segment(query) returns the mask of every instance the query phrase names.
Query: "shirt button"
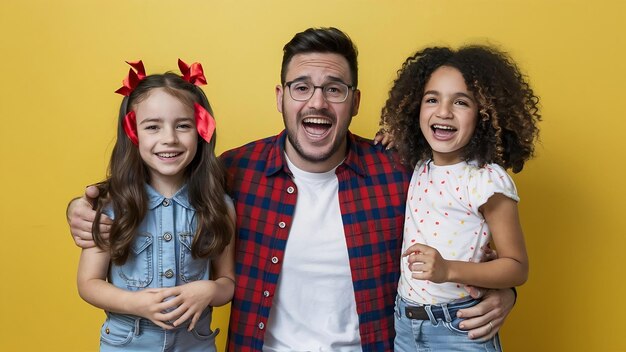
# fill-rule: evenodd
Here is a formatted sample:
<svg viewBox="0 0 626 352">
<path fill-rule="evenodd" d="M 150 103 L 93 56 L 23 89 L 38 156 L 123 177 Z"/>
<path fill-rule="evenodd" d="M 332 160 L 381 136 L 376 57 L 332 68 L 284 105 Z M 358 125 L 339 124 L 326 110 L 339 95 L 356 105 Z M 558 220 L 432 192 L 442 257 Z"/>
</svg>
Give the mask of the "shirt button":
<svg viewBox="0 0 626 352">
<path fill-rule="evenodd" d="M 279 260 L 276 256 L 275 256 L 271 258 L 271 261 L 273 264 L 277 264 Z"/>
<path fill-rule="evenodd" d="M 171 233 L 167 232 L 166 232 L 163 237 L 166 242 L 169 242 L 172 238 L 172 237 Z"/>
<path fill-rule="evenodd" d="M 285 228 L 286 226 L 285 222 L 282 222 L 282 221 L 278 223 L 278 226 L 281 228 Z"/>
<path fill-rule="evenodd" d="M 290 186 L 287 188 L 287 193 L 292 194 L 293 194 L 295 190 L 294 187 Z"/>
<path fill-rule="evenodd" d="M 268 297 L 270 296 L 270 292 L 267 290 L 266 289 L 263 293 L 264 297 Z"/>
<path fill-rule="evenodd" d="M 264 329 L 264 324 L 265 323 L 261 322 L 258 324 L 258 328 L 262 330 Z"/>
<path fill-rule="evenodd" d="M 170 205 L 171 201 L 168 199 L 164 199 L 162 203 L 164 207 L 165 206 L 166 207 Z"/>
<path fill-rule="evenodd" d="M 164 274 L 165 277 L 168 278 L 168 279 L 173 277 L 174 275 L 173 271 L 170 269 L 168 269 Z"/>
</svg>

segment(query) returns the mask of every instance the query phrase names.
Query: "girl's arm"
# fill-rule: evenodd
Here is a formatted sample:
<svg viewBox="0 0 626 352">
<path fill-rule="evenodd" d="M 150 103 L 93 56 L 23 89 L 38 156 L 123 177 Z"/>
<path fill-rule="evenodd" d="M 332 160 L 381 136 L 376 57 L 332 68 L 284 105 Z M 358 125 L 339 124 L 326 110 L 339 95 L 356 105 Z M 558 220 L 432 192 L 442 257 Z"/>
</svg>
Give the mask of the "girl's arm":
<svg viewBox="0 0 626 352">
<path fill-rule="evenodd" d="M 192 319 L 188 329 L 192 330 L 207 306 L 221 306 L 231 301 L 234 293 L 235 283 L 235 271 L 234 267 L 235 247 L 235 243 L 234 234 L 231 234 L 231 240 L 229 244 L 220 255 L 211 261 L 211 274 L 212 280 L 200 280 L 172 288 L 166 291 L 170 296 L 177 296 L 168 302 L 179 305 L 177 309 L 166 316 L 171 319 L 177 318 L 172 325 L 177 326 L 189 319 Z M 235 216 L 234 209 L 229 209 L 229 215 L 235 224 Z"/>
<path fill-rule="evenodd" d="M 78 268 L 77 283 L 79 294 L 85 301 L 96 307 L 109 311 L 124 314 L 131 314 L 140 316 L 150 320 L 165 330 L 173 328 L 163 322 L 167 320 L 162 312 L 173 305 L 168 302 L 162 302 L 167 297 L 162 289 L 148 289 L 136 292 L 128 291 L 118 288 L 106 281 L 110 260 L 109 252 L 96 247 L 90 247 L 82 250 Z"/>
<path fill-rule="evenodd" d="M 409 267 L 413 271 L 412 278 L 428 280 L 438 283 L 453 282 L 487 288 L 508 288 L 521 285 L 527 280 L 528 270 L 528 260 L 517 208 L 517 202 L 499 193 L 495 193 L 480 209 L 490 229 L 498 254 L 498 258 L 489 262 L 477 263 L 447 260 L 443 259 L 436 249 L 422 244 L 417 244 L 410 247 L 403 255 L 409 255 Z"/>
</svg>

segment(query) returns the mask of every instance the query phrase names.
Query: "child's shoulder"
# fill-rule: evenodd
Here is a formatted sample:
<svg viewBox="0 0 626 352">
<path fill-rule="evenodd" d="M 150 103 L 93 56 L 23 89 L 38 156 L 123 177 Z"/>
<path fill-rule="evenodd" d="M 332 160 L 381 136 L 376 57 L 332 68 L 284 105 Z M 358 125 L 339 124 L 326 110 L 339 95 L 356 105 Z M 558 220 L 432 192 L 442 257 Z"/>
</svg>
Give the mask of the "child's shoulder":
<svg viewBox="0 0 626 352">
<path fill-rule="evenodd" d="M 496 164 L 487 164 L 480 166 L 473 162 L 469 162 L 467 171 L 468 177 L 469 189 L 475 191 L 488 197 L 496 193 L 500 193 L 515 200 L 519 200 L 516 187 L 514 181 L 504 168 Z"/>
<path fill-rule="evenodd" d="M 503 177 L 510 177 L 506 171 L 503 167 L 497 164 L 487 164 L 479 166 L 477 162 L 473 161 L 468 161 L 470 162 L 466 162 L 468 173 L 475 175 L 480 175 L 485 178 L 498 177 L 498 178 Z"/>
</svg>

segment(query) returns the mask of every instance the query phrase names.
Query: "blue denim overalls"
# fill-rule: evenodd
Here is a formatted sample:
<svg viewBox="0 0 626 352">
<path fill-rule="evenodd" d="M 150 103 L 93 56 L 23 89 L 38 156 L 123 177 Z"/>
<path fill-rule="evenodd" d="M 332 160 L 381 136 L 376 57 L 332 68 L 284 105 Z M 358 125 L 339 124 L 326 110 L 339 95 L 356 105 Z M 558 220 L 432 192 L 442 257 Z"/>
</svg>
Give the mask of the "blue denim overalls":
<svg viewBox="0 0 626 352">
<path fill-rule="evenodd" d="M 117 287 L 131 291 L 136 291 L 148 288 L 157 288 L 178 286 L 197 280 L 205 280 L 209 278 L 209 259 L 194 259 L 191 255 L 191 246 L 194 237 L 195 223 L 195 211 L 190 205 L 186 186 L 182 187 L 172 198 L 165 198 L 150 186 L 145 186 L 148 197 L 148 211 L 135 236 L 127 261 L 121 266 L 110 264 L 108 281 Z M 101 328 L 100 351 L 210 351 L 215 352 L 215 337 L 220 330 L 211 331 L 211 308 L 207 308 L 191 333 L 187 330 L 189 321 L 171 330 L 165 330 L 146 319 L 135 316 L 107 312 L 107 318 Z M 110 209 L 107 215 L 112 216 Z"/>
</svg>

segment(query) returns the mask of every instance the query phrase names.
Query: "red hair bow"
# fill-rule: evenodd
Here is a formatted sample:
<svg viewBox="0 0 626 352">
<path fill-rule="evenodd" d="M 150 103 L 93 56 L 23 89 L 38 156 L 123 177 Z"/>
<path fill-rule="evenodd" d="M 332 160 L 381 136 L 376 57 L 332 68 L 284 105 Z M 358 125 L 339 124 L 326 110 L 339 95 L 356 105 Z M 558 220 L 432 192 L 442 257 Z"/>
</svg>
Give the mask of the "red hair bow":
<svg viewBox="0 0 626 352">
<path fill-rule="evenodd" d="M 182 76 L 183 79 L 197 86 L 208 84 L 204 75 L 202 66 L 199 62 L 195 62 L 190 65 L 188 65 L 179 58 L 178 61 L 178 65 L 180 70 L 183 75 Z"/>
<path fill-rule="evenodd" d="M 146 77 L 144 66 L 141 60 L 137 61 L 130 61 L 132 62 L 125 61 L 133 68 L 129 69 L 129 73 L 123 81 L 123 86 L 117 90 L 115 92 L 124 96 L 129 96 L 132 92 L 137 86 L 140 81 Z M 135 68 L 136 72 L 132 70 Z"/>
<path fill-rule="evenodd" d="M 196 125 L 198 133 L 207 143 L 209 143 L 214 133 L 216 124 L 213 117 L 204 107 L 197 103 L 194 104 Z M 184 80 L 197 86 L 208 84 L 204 75 L 202 66 L 199 62 L 195 62 L 190 65 L 188 65 L 179 58 L 178 61 L 178 65 Z"/>
<path fill-rule="evenodd" d="M 200 104 L 194 102 L 194 111 L 196 126 L 199 135 L 209 144 L 215 130 L 216 123 L 212 115 Z M 130 69 L 128 75 L 123 81 L 123 86 L 115 92 L 125 96 L 129 96 L 142 79 L 146 78 L 145 70 L 142 61 L 127 62 L 136 72 Z M 182 74 L 181 78 L 188 82 L 198 86 L 207 84 L 203 71 L 202 65 L 198 62 L 188 65 L 180 59 L 178 59 L 178 65 Z M 123 128 L 126 134 L 133 144 L 138 145 L 138 136 L 135 112 L 131 110 L 125 116 L 123 122 Z"/>
<path fill-rule="evenodd" d="M 212 115 L 203 107 L 199 103 L 194 103 L 195 113 L 196 127 L 199 135 L 209 144 L 212 137 L 216 127 L 216 123 Z"/>
<path fill-rule="evenodd" d="M 123 122 L 123 126 L 125 133 L 134 145 L 138 146 L 138 141 L 137 128 L 136 117 L 135 112 L 131 110 L 125 116 Z"/>
</svg>

